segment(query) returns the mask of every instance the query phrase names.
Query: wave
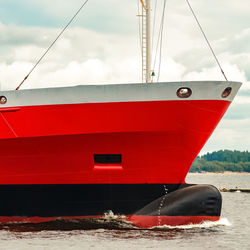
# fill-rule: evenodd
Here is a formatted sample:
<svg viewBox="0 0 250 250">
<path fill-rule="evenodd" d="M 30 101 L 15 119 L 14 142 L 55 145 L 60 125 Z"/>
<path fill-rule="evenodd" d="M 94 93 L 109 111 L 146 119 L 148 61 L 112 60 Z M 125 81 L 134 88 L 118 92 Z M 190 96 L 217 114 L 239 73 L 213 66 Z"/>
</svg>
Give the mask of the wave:
<svg viewBox="0 0 250 250">
<path fill-rule="evenodd" d="M 192 224 L 176 226 L 167 226 L 169 225 L 157 226 L 150 229 L 189 229 L 200 228 L 202 229 L 207 228 L 211 228 L 221 226 L 230 226 L 232 225 L 227 218 L 221 218 L 220 220 L 216 221 L 205 221 L 199 224 Z"/>
<path fill-rule="evenodd" d="M 68 220 L 58 219 L 54 221 L 45 222 L 39 223 L 14 223 L 6 225 L 0 225 L 0 229 L 19 231 L 32 231 L 55 230 L 65 231 L 76 230 L 91 230 L 102 229 L 133 230 L 171 230 L 175 229 L 176 230 L 201 228 L 201 229 L 217 227 L 222 226 L 231 226 L 231 224 L 227 218 L 222 218 L 218 221 L 213 222 L 211 221 L 205 221 L 200 224 L 192 224 L 177 226 L 172 226 L 166 225 L 160 226 L 156 226 L 149 229 L 145 229 L 137 227 L 130 222 L 126 220 L 126 216 L 122 215 L 115 215 L 112 211 L 108 211 L 110 212 L 105 213 L 103 217 L 99 218 L 74 219 Z"/>
</svg>

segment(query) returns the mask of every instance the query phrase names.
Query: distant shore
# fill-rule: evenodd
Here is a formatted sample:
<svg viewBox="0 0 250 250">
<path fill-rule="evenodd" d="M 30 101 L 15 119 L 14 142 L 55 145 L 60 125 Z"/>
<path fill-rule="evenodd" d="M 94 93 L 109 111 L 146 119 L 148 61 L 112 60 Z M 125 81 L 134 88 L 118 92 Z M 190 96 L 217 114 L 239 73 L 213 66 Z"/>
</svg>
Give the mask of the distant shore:
<svg viewBox="0 0 250 250">
<path fill-rule="evenodd" d="M 199 172 L 192 173 L 188 173 L 188 175 L 242 175 L 246 176 L 244 175 L 248 176 L 249 175 L 250 177 L 250 173 L 248 172 L 236 172 L 227 171 L 223 172 L 205 172 L 197 173 Z"/>
</svg>

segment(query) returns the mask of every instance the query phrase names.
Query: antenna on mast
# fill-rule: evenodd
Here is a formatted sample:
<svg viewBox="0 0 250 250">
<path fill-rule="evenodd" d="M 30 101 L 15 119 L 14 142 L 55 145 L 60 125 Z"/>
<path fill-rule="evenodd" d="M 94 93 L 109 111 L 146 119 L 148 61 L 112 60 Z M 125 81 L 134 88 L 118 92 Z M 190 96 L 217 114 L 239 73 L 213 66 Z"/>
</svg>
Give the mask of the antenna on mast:
<svg viewBox="0 0 250 250">
<path fill-rule="evenodd" d="M 140 16 L 141 16 L 142 22 L 141 40 L 142 58 L 142 76 L 143 82 L 150 83 L 151 81 L 151 33 L 150 35 L 151 29 L 151 21 L 150 14 L 151 10 L 150 5 L 150 0 L 140 0 L 142 5 L 142 12 Z"/>
</svg>

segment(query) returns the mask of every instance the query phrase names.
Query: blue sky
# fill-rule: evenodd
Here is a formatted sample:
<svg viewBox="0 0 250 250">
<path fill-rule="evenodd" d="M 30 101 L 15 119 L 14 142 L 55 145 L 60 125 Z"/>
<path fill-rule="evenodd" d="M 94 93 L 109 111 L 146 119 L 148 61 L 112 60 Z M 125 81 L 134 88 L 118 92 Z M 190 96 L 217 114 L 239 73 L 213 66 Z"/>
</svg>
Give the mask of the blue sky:
<svg viewBox="0 0 250 250">
<path fill-rule="evenodd" d="M 28 88 L 72 85 L 79 84 L 140 82 L 140 52 L 138 30 L 138 20 L 136 16 L 137 6 L 137 0 L 120 1 L 116 0 L 89 0 L 88 4 L 34 73 L 25 84 L 24 88 Z M 206 1 L 190 0 L 217 55 L 229 79 L 244 82 L 243 86 L 224 118 L 204 148 L 202 152 L 224 149 L 250 150 L 250 27 L 249 0 L 243 0 L 239 2 L 234 0 L 214 0 Z M 13 89 L 23 78 L 66 23 L 84 1 L 78 0 L 67 1 L 63 0 L 0 0 L 0 83 L 2 89 Z M 168 0 L 164 32 L 161 81 L 208 80 L 223 80 L 219 70 L 184 0 Z M 160 17 L 162 0 L 158 0 L 157 13 Z M 151 0 L 154 8 L 155 0 Z"/>
<path fill-rule="evenodd" d="M 4 0 L 0 1 L 1 6 L 0 11 L 1 22 L 4 24 L 13 24 L 25 26 L 49 26 L 54 27 L 60 24 L 59 20 L 53 16 L 47 13 L 36 4 L 28 4 L 27 1 L 9 0 Z"/>
<path fill-rule="evenodd" d="M 1 6 L 0 10 L 1 22 L 5 24 L 16 24 L 22 26 L 35 26 L 60 28 L 70 19 L 84 1 L 80 0 L 69 1 L 60 1 L 56 0 L 51 3 L 51 1 L 31 0 L 0 0 Z M 86 6 L 78 17 L 76 21 L 71 24 L 71 27 L 79 26 L 102 32 L 112 33 L 113 32 L 118 32 L 122 30 L 126 32 L 131 32 L 133 29 L 133 23 L 128 21 L 125 13 L 129 12 L 129 8 L 134 6 L 133 1 L 129 0 L 126 4 L 122 3 L 116 4 L 118 2 L 110 0 L 108 1 L 91 0 Z M 113 7 L 115 3 L 116 7 Z"/>
</svg>

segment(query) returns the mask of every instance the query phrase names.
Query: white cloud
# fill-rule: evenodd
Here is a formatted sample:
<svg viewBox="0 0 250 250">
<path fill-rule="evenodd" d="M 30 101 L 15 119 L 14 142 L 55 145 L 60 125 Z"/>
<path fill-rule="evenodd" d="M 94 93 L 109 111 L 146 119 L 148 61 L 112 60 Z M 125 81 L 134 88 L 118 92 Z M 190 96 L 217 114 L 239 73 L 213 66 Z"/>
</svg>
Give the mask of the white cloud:
<svg viewBox="0 0 250 250">
<path fill-rule="evenodd" d="M 196 71 L 187 73 L 184 78 L 186 80 L 225 80 L 225 79 L 222 74 L 219 67 L 217 65 L 216 67 L 206 68 L 202 68 L 200 72 Z M 223 69 L 227 77 L 230 81 L 234 81 L 245 82 L 247 81 L 244 71 L 239 69 L 237 66 L 238 65 L 232 65 L 227 63 L 223 65 Z"/>
<path fill-rule="evenodd" d="M 176 62 L 173 58 L 169 57 L 168 57 L 161 61 L 161 63 L 160 76 L 159 81 L 173 81 L 180 80 L 185 72 L 186 68 L 181 64 Z M 159 69 L 158 65 L 156 65 L 155 70 L 156 76 L 154 80 L 157 81 L 157 77 Z"/>
<path fill-rule="evenodd" d="M 139 42 L 137 37 L 116 35 L 108 35 L 89 30 L 82 28 L 73 28 L 68 31 L 63 36 L 39 65 L 24 84 L 23 87 L 28 88 L 77 85 L 76 84 L 113 83 L 139 82 L 141 77 L 140 68 L 140 57 Z M 59 31 L 60 30 L 49 28 L 32 28 L 32 36 L 27 33 L 28 28 L 15 26 L 11 25 L 11 29 L 14 34 L 16 30 L 23 35 L 21 44 L 15 43 L 16 37 L 9 37 L 5 52 L 0 59 L 0 66 L 2 89 L 13 89 L 30 70 L 46 49 L 44 46 L 44 39 L 47 39 L 47 47 Z M 0 37 L 6 35 L 7 25 L 1 25 L 0 33 Z M 34 41 L 33 36 L 41 37 Z M 7 46 L 9 43 L 13 46 Z"/>
<path fill-rule="evenodd" d="M 203 149 L 202 148 L 201 154 L 203 154 L 207 152 L 215 151 L 220 149 L 239 150 L 243 151 L 244 150 L 249 150 L 250 148 L 250 118 L 246 119 L 241 119 L 233 120 L 223 119 L 218 126 L 212 135 Z"/>
<path fill-rule="evenodd" d="M 237 104 L 250 104 L 250 96 L 247 96 L 237 95 L 234 100 L 234 103 Z M 249 81 L 248 83 L 248 87 L 250 85 Z M 250 115 L 250 108 L 249 110 L 249 117 Z"/>
<path fill-rule="evenodd" d="M 107 0 L 103 1 L 97 0 L 92 0 L 87 3 L 71 25 L 71 26 L 79 26 L 83 27 L 103 33 L 110 33 L 108 34 L 125 32 L 128 33 L 134 33 L 137 29 L 134 24 L 137 19 L 135 11 L 137 8 L 137 1 L 132 0 L 128 1 L 120 1 L 118 4 L 117 0 Z M 61 26 L 65 25 L 76 12 L 84 2 L 83 0 L 66 1 L 56 0 L 52 1 L 48 0 L 23 0 L 25 4 L 30 5 L 37 9 L 38 7 L 41 12 L 47 13 L 47 15 L 60 20 Z"/>
<path fill-rule="evenodd" d="M 24 71 L 27 75 L 27 72 L 31 69 L 32 65 L 31 63 L 15 62 L 9 65 L 5 63 L 0 63 L 0 76 L 1 76 L 0 80 L 1 90 L 12 89 L 13 89 L 19 85 L 23 79 L 25 75 L 24 76 Z"/>
</svg>

